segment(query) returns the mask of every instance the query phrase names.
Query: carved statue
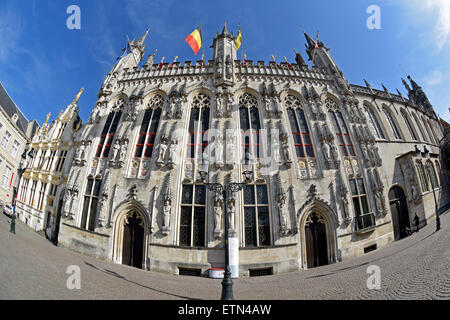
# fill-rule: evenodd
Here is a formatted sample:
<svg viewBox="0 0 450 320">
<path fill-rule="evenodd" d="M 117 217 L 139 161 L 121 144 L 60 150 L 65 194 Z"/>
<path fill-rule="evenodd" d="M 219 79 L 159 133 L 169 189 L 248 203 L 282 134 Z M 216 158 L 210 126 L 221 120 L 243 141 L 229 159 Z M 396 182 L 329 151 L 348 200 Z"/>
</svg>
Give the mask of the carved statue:
<svg viewBox="0 0 450 320">
<path fill-rule="evenodd" d="M 91 118 L 89 122 L 90 123 L 98 123 L 100 116 L 99 118 L 100 110 L 100 106 L 98 105 L 96 105 L 92 113 Z"/>
<path fill-rule="evenodd" d="M 220 133 L 216 136 L 215 147 L 215 161 L 216 167 L 219 167 L 223 165 L 223 141 L 222 143 L 223 137 L 221 133 Z"/>
<path fill-rule="evenodd" d="M 227 103 L 226 112 L 226 116 L 229 117 L 231 116 L 232 108 L 234 101 L 234 100 L 231 94 L 230 93 L 227 97 Z"/>
<path fill-rule="evenodd" d="M 168 231 L 170 227 L 170 223 L 171 207 L 171 201 L 172 200 L 164 198 L 163 215 L 163 229 L 164 231 Z"/>
<path fill-rule="evenodd" d="M 322 140 L 322 151 L 324 156 L 327 161 L 332 161 L 332 150 L 331 146 L 329 142 L 324 140 L 323 142 Z"/>
<path fill-rule="evenodd" d="M 221 92 L 219 90 L 216 97 L 216 116 L 217 118 L 221 118 L 224 116 L 223 107 L 223 98 Z"/>
<path fill-rule="evenodd" d="M 226 157 L 227 163 L 228 165 L 233 167 L 235 163 L 234 162 L 234 138 L 233 131 L 230 129 L 228 129 L 226 135 L 227 135 L 226 142 Z"/>
<path fill-rule="evenodd" d="M 157 164 L 161 166 L 162 165 L 163 165 L 165 160 L 168 146 L 167 143 L 168 140 L 166 136 L 164 136 L 161 138 L 161 142 L 159 146 L 159 156 L 158 154 Z"/>
<path fill-rule="evenodd" d="M 122 164 L 125 162 L 127 153 L 128 143 L 127 139 L 125 139 L 120 149 L 120 152 L 119 163 L 123 163 Z"/>
<path fill-rule="evenodd" d="M 267 94 L 264 96 L 264 100 L 265 110 L 268 118 L 270 118 L 272 110 L 271 108 L 272 102 Z"/>
<path fill-rule="evenodd" d="M 231 56 L 229 53 L 226 58 L 226 77 L 227 79 L 231 79 L 232 77 L 232 65 Z"/>
<path fill-rule="evenodd" d="M 67 217 L 68 217 L 70 210 L 70 204 L 72 196 L 71 197 L 71 192 L 68 190 L 64 193 L 64 198 L 63 196 L 64 202 L 64 216 Z"/>
<path fill-rule="evenodd" d="M 235 200 L 234 198 L 230 198 L 229 200 L 228 198 L 228 202 L 227 206 L 228 206 L 227 210 L 229 225 L 229 229 L 233 231 L 235 231 L 236 230 L 235 225 L 235 217 L 236 211 L 235 204 Z"/>
<path fill-rule="evenodd" d="M 271 149 L 273 156 L 273 160 L 275 164 L 277 164 L 281 163 L 280 147 L 279 140 L 277 137 L 273 137 L 272 142 L 272 149 Z"/>
<path fill-rule="evenodd" d="M 175 162 L 176 164 L 177 154 L 178 143 L 176 139 L 173 139 L 171 142 L 171 144 L 169 150 L 169 162 L 172 166 Z"/>
<path fill-rule="evenodd" d="M 169 119 L 175 117 L 176 111 L 176 99 L 174 95 L 170 98 L 169 107 L 169 109 L 167 114 Z"/>
<path fill-rule="evenodd" d="M 285 210 L 285 206 L 286 196 L 283 190 L 280 190 L 279 194 L 278 192 L 277 203 L 279 211 L 280 227 L 280 229 L 284 234 L 287 229 L 286 214 Z"/>
<path fill-rule="evenodd" d="M 116 138 L 115 143 L 113 147 L 113 151 L 110 162 L 114 163 L 117 158 L 118 154 L 120 150 L 120 143 L 118 139 L 117 140 Z"/>
</svg>

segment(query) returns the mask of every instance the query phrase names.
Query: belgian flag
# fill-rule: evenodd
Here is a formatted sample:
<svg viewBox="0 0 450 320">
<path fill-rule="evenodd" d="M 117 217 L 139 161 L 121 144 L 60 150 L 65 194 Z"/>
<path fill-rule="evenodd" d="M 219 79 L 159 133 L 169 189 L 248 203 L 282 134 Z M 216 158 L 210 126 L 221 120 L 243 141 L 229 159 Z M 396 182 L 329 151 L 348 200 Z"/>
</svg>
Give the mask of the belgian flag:
<svg viewBox="0 0 450 320">
<path fill-rule="evenodd" d="M 200 26 L 194 30 L 185 40 L 187 42 L 194 52 L 195 55 L 198 55 L 197 54 L 200 49 L 202 45 L 202 39 L 201 30 L 201 26 Z"/>
</svg>

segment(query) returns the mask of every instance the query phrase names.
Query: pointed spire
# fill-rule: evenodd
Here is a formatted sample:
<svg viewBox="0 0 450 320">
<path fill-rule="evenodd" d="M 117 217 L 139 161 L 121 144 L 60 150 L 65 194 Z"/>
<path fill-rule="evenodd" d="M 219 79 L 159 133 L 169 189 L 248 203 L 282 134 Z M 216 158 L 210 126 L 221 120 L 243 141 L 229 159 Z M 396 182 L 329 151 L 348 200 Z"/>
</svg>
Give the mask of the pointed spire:
<svg viewBox="0 0 450 320">
<path fill-rule="evenodd" d="M 144 35 L 141 36 L 137 42 L 137 45 L 143 46 L 144 44 L 144 42 L 150 30 L 150 28 L 148 28 Z"/>
<path fill-rule="evenodd" d="M 383 83 L 382 82 L 382 87 L 385 92 L 388 93 L 389 93 L 388 89 L 385 87 Z"/>
<path fill-rule="evenodd" d="M 367 88 L 371 89 L 371 85 L 368 83 L 366 79 L 363 79 Z"/>
<path fill-rule="evenodd" d="M 227 24 L 226 26 L 226 21 L 225 21 L 223 30 L 222 31 L 222 35 L 228 35 Z"/>
<path fill-rule="evenodd" d="M 396 88 L 397 94 L 401 97 L 403 98 L 403 96 L 399 90 L 400 89 Z"/>
<path fill-rule="evenodd" d="M 408 75 L 408 79 L 410 80 L 413 90 L 415 90 L 421 87 L 412 79 L 410 75 Z"/>
<path fill-rule="evenodd" d="M 313 39 L 304 31 L 303 30 L 306 39 L 308 43 L 309 48 L 313 48 L 315 47 L 315 43 Z"/>
<path fill-rule="evenodd" d="M 406 89 L 408 93 L 413 90 L 411 88 L 409 85 L 406 81 L 406 80 L 402 78 L 402 82 Z"/>
<path fill-rule="evenodd" d="M 299 67 L 306 65 L 306 64 L 301 54 L 295 50 L 295 49 L 294 47 L 295 57 L 296 63 L 297 63 Z"/>
</svg>

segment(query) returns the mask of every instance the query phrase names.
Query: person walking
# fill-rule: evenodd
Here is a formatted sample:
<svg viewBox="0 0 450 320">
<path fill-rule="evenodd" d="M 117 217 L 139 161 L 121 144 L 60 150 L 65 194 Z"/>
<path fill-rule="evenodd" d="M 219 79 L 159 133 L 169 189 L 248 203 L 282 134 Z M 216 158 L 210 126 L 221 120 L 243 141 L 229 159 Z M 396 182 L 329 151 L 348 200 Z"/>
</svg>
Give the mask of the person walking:
<svg viewBox="0 0 450 320">
<path fill-rule="evenodd" d="M 12 216 L 10 224 L 11 225 L 10 230 L 11 233 L 15 234 L 15 221 L 16 217 L 14 212 L 12 215 Z"/>
<path fill-rule="evenodd" d="M 417 214 L 416 212 L 414 219 L 412 220 L 414 221 L 417 228 L 417 232 L 419 232 L 419 227 L 420 219 L 418 215 Z"/>
</svg>

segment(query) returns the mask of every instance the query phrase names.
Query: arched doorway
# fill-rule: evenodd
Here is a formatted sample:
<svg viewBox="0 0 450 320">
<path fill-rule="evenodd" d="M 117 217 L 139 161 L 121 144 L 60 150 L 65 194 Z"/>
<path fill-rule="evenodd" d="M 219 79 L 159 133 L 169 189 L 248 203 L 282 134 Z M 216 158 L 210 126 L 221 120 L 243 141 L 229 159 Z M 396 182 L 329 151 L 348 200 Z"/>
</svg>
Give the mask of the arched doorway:
<svg viewBox="0 0 450 320">
<path fill-rule="evenodd" d="M 123 264 L 138 268 L 143 268 L 144 231 L 144 222 L 141 216 L 135 212 L 132 212 L 124 219 L 123 230 L 122 257 L 122 264 Z"/>
<path fill-rule="evenodd" d="M 410 224 L 410 219 L 407 204 L 406 197 L 403 190 L 399 186 L 395 186 L 390 189 L 389 193 L 390 207 L 393 225 L 394 233 L 395 240 L 399 240 L 407 236 L 406 229 L 407 228 L 411 229 Z"/>
<path fill-rule="evenodd" d="M 326 221 L 321 214 L 316 212 L 312 212 L 308 217 L 305 224 L 306 257 L 307 261 L 307 267 L 312 268 L 324 265 L 327 265 L 329 261 L 328 256 L 327 233 Z"/>
</svg>

